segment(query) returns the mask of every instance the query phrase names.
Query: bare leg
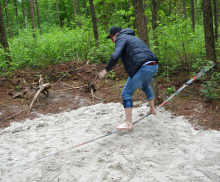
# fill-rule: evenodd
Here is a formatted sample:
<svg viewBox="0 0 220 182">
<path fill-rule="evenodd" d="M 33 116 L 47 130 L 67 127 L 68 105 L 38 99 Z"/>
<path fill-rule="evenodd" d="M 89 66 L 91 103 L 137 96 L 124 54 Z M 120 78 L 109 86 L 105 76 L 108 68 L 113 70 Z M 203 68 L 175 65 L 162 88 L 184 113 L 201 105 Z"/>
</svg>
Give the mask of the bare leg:
<svg viewBox="0 0 220 182">
<path fill-rule="evenodd" d="M 149 101 L 150 109 L 150 113 L 156 115 L 156 112 L 154 104 L 154 99 L 153 99 Z"/>
<path fill-rule="evenodd" d="M 117 127 L 118 130 L 132 130 L 133 129 L 132 116 L 132 106 L 131 108 L 127 108 L 123 109 L 125 110 L 125 123 L 122 124 Z"/>
</svg>

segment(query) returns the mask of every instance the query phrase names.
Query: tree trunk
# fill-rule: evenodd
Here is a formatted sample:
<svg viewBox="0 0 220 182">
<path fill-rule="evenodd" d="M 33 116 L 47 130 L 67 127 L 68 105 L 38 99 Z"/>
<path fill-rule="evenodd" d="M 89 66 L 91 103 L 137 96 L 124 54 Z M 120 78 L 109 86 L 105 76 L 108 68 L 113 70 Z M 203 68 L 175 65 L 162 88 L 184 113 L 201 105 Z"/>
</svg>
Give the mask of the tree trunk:
<svg viewBox="0 0 220 182">
<path fill-rule="evenodd" d="M 144 13 L 144 7 L 143 9 L 144 3 L 143 5 L 143 0 L 132 0 L 134 8 L 135 20 L 135 26 L 137 29 L 137 33 L 141 40 L 142 39 L 150 48 L 148 33 L 147 23 L 147 19 Z"/>
<path fill-rule="evenodd" d="M 62 12 L 61 17 L 64 25 L 65 21 L 66 18 L 67 22 L 67 26 L 70 26 L 70 20 L 68 14 L 68 10 L 66 8 L 65 1 L 63 0 L 60 2 L 62 3 L 61 6 L 62 10 L 61 8 L 62 11 L 60 12 Z"/>
<path fill-rule="evenodd" d="M 206 54 L 206 58 L 215 62 L 216 63 L 215 43 L 214 39 L 213 24 L 213 20 L 211 4 L 211 0 L 203 0 L 202 8 L 203 10 L 203 20 L 204 26 L 205 40 Z"/>
<path fill-rule="evenodd" d="M 24 22 L 24 28 L 28 27 L 27 26 L 27 16 L 25 11 L 27 11 L 25 9 L 24 0 L 21 1 L 22 11 Z"/>
<path fill-rule="evenodd" d="M 9 36 L 12 36 L 12 32 L 11 32 L 9 20 L 8 11 L 8 0 L 4 0 L 4 6 L 6 19 L 7 31 Z"/>
<path fill-rule="evenodd" d="M 35 0 L 35 4 L 36 10 L 37 20 L 38 26 L 40 33 L 42 33 L 41 28 L 40 21 L 40 17 L 38 4 L 38 0 Z"/>
<path fill-rule="evenodd" d="M 183 0 L 183 8 L 184 18 L 186 19 L 187 18 L 186 5 L 186 0 Z"/>
<path fill-rule="evenodd" d="M 60 13 L 59 0 L 56 0 L 56 6 L 57 14 L 59 22 L 60 27 L 64 26 L 63 25 L 63 24 Z"/>
<path fill-rule="evenodd" d="M 30 13 L 32 25 L 32 29 L 33 33 L 32 32 L 34 38 L 35 36 L 35 27 L 34 14 L 34 2 L 33 1 L 35 0 L 30 0 L 29 3 L 30 9 Z"/>
<path fill-rule="evenodd" d="M 160 0 L 156 1 L 157 0 L 152 0 L 152 23 L 153 35 L 154 45 L 156 48 L 154 50 L 156 54 L 159 54 L 159 44 L 157 35 L 156 30 L 156 29 L 158 25 L 157 20 L 158 22 L 158 13 L 157 15 L 160 5 Z M 158 90 L 157 85 L 158 87 L 157 81 L 155 78 L 153 83 L 152 81 L 152 87 L 154 92 L 155 98 L 155 104 L 157 105 L 159 103 L 158 96 Z"/>
<path fill-rule="evenodd" d="M 195 11 L 194 4 L 194 0 L 191 0 L 191 17 L 192 25 L 193 33 L 195 30 Z"/>
<path fill-rule="evenodd" d="M 218 39 L 218 12 L 219 14 L 218 9 L 218 2 L 215 0 L 213 0 L 214 10 L 214 15 L 215 29 L 215 39 L 216 43 Z"/>
<path fill-rule="evenodd" d="M 95 12 L 94 3 L 93 5 L 93 0 L 89 0 L 90 5 L 90 9 L 92 18 L 93 28 L 94 36 L 96 44 L 97 47 L 98 45 L 98 36 L 97 21 Z"/>
<path fill-rule="evenodd" d="M 76 11 L 75 4 L 75 0 L 72 0 L 72 15 L 73 21 L 75 19 Z"/>
<path fill-rule="evenodd" d="M 18 16 L 18 11 L 17 4 L 17 0 L 14 0 L 15 13 L 16 17 L 16 22 L 19 27 Z"/>
<path fill-rule="evenodd" d="M 5 51 L 9 53 L 9 46 L 7 41 L 7 37 L 5 29 L 4 20 L 2 10 L 2 6 L 0 1 L 0 42 Z M 8 59 L 10 60 L 10 58 L 8 55 Z"/>
<path fill-rule="evenodd" d="M 158 13 L 157 15 L 160 5 L 160 0 L 156 1 L 157 0 L 152 0 L 152 26 L 153 32 L 154 46 L 156 46 L 156 48 L 154 50 L 156 54 L 159 54 L 159 45 L 156 32 L 156 29 L 158 25 L 157 20 L 158 22 Z"/>
<path fill-rule="evenodd" d="M 169 0 L 169 10 L 168 15 L 170 16 L 172 12 L 172 0 Z"/>
<path fill-rule="evenodd" d="M 80 0 L 75 0 L 76 4 L 76 11 L 79 16 L 81 14 L 80 7 Z"/>
</svg>

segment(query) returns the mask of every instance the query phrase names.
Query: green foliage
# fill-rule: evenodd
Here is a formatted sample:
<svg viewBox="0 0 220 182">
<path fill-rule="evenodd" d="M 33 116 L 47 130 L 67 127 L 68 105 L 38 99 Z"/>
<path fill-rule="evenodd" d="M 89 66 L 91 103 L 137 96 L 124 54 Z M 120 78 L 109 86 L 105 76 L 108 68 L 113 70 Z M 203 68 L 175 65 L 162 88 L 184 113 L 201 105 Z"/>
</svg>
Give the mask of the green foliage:
<svg viewBox="0 0 220 182">
<path fill-rule="evenodd" d="M 218 72 L 214 72 L 213 74 L 212 72 L 211 78 L 209 80 L 205 81 L 203 85 L 203 89 L 201 89 L 201 93 L 209 100 L 220 99 L 220 73 Z"/>
<path fill-rule="evenodd" d="M 0 47 L 0 73 L 5 72 L 6 72 L 8 68 L 7 53 L 3 50 L 4 49 Z"/>
<path fill-rule="evenodd" d="M 26 67 L 24 66 L 34 67 L 38 67 L 45 66 L 49 64 L 55 64 L 61 62 L 61 61 L 78 60 L 78 61 L 87 60 L 88 54 L 92 47 L 94 47 L 94 42 L 92 36 L 92 31 L 85 31 L 81 28 L 77 28 L 73 30 L 66 28 L 61 29 L 58 27 L 52 27 L 49 32 L 42 35 L 37 34 L 35 39 L 32 36 L 32 31 L 24 31 L 20 33 L 17 37 L 12 39 L 9 41 L 10 47 L 10 55 L 12 59 L 10 63 L 11 69 L 16 69 L 20 67 Z M 5 60 L 5 54 L 1 54 L 1 60 Z M 0 68 L 2 69 L 5 65 L 1 62 Z"/>
<path fill-rule="evenodd" d="M 109 60 L 110 56 L 113 51 L 113 47 L 114 45 L 111 41 L 110 39 L 106 39 L 106 32 L 102 31 L 102 33 L 100 30 L 99 45 L 98 47 L 94 46 L 89 49 L 91 50 L 88 50 L 88 58 L 91 62 L 92 63 L 105 63 Z"/>
<path fill-rule="evenodd" d="M 173 94 L 176 90 L 175 86 L 170 86 L 172 87 L 168 87 L 166 91 L 167 95 L 169 95 Z"/>
<path fill-rule="evenodd" d="M 106 76 L 107 80 L 108 79 L 114 80 L 116 77 L 116 76 L 114 71 L 112 71 L 108 72 L 108 74 Z"/>
<path fill-rule="evenodd" d="M 160 24 L 157 30 L 158 39 L 159 43 L 159 52 L 158 56 L 160 59 L 160 66 L 164 67 L 164 68 L 168 67 L 168 70 L 161 70 L 164 72 L 168 71 L 170 73 L 175 73 L 178 69 L 184 70 L 189 72 L 192 71 L 192 68 L 199 68 L 200 65 L 203 64 L 203 59 L 205 55 L 204 40 L 202 26 L 197 26 L 194 34 L 191 29 L 191 24 L 189 19 L 186 20 L 180 19 L 172 22 L 168 24 Z M 157 47 L 152 47 L 155 48 Z"/>
<path fill-rule="evenodd" d="M 75 28 L 74 30 L 67 28 L 60 28 L 56 26 L 51 27 L 47 29 L 47 32 L 41 35 L 37 31 L 35 39 L 32 35 L 32 31 L 28 29 L 21 31 L 19 35 L 9 40 L 10 51 L 10 55 L 12 59 L 10 63 L 8 71 L 12 71 L 19 68 L 24 67 L 30 67 L 34 68 L 43 67 L 50 64 L 56 64 L 65 61 L 69 61 L 73 60 L 80 61 L 85 61 L 89 60 L 93 63 L 103 63 L 108 61 L 114 45 L 110 40 L 106 38 L 107 33 L 100 29 L 100 39 L 98 48 L 95 45 L 93 35 L 91 28 L 86 28 L 91 25 L 85 23 L 86 26 L 82 27 Z M 4 70 L 7 68 L 6 61 L 6 53 L 0 48 L 0 70 Z"/>
</svg>

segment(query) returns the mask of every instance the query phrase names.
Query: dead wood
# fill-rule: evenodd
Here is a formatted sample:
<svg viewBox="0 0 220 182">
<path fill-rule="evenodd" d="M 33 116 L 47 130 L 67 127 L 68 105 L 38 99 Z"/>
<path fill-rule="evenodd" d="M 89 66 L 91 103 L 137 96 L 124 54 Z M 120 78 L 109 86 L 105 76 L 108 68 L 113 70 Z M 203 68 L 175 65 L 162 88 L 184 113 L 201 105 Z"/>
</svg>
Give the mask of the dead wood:
<svg viewBox="0 0 220 182">
<path fill-rule="evenodd" d="M 26 109 L 19 111 L 19 112 L 9 116 L 9 117 L 2 119 L 5 121 L 12 119 L 17 116 L 21 114 L 23 114 L 21 113 L 28 111 Z"/>
<path fill-rule="evenodd" d="M 29 107 L 29 112 L 31 112 L 34 102 L 36 101 L 42 91 L 43 94 L 44 89 L 45 91 L 46 89 L 48 93 L 48 90 L 47 89 L 51 88 L 50 87 L 50 84 L 48 83 L 44 84 L 43 84 L 39 86 L 39 89 L 36 93 Z"/>
</svg>

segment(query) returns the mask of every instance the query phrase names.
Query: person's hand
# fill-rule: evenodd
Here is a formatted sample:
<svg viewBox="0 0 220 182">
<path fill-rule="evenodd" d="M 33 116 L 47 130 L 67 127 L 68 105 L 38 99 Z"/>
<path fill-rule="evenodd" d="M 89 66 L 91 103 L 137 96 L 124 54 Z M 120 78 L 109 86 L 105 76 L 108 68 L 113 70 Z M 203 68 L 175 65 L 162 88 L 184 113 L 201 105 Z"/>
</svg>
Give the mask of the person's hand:
<svg viewBox="0 0 220 182">
<path fill-rule="evenodd" d="M 107 73 L 107 71 L 105 69 L 101 71 L 98 75 L 100 79 L 103 79 Z"/>
</svg>

